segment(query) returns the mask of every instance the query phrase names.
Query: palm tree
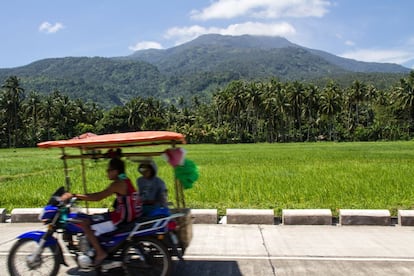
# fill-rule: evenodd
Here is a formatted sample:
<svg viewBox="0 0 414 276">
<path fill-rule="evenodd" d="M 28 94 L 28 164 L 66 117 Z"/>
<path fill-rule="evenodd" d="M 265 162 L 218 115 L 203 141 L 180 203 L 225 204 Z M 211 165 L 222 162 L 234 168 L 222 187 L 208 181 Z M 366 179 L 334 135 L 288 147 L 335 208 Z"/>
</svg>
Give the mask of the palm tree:
<svg viewBox="0 0 414 276">
<path fill-rule="evenodd" d="M 278 136 L 280 137 L 281 141 L 285 142 L 290 140 L 290 137 L 288 137 L 288 134 L 290 130 L 289 127 L 291 124 L 291 115 L 290 117 L 291 111 L 291 104 L 288 96 L 287 87 L 287 83 L 283 84 L 280 90 L 277 90 L 276 99 L 276 101 L 277 109 L 280 114 L 278 123 L 280 127 L 279 130 L 279 134 Z"/>
<path fill-rule="evenodd" d="M 144 111 L 143 115 L 144 119 L 143 126 L 142 124 L 143 129 L 151 130 L 152 129 L 164 129 L 166 126 L 165 119 L 164 121 L 165 115 L 165 109 L 163 103 L 159 100 L 152 97 L 149 97 L 145 99 L 144 98 L 143 103 L 144 103 L 142 111 Z"/>
<path fill-rule="evenodd" d="M 337 85 L 331 80 L 323 90 L 321 94 L 320 101 L 320 112 L 321 116 L 327 120 L 328 126 L 329 140 L 332 140 L 333 136 L 335 117 L 341 110 L 341 99 L 339 93 L 339 89 Z"/>
<path fill-rule="evenodd" d="M 273 79 L 265 86 L 264 90 L 262 102 L 263 102 L 263 118 L 266 123 L 267 121 L 268 128 L 267 128 L 270 135 L 270 142 L 279 141 L 286 141 L 287 137 L 286 136 L 290 120 L 289 116 L 290 106 L 288 95 L 286 91 L 286 85 L 277 80 Z"/>
<path fill-rule="evenodd" d="M 252 82 L 247 86 L 247 90 L 245 95 L 247 108 L 247 122 L 251 127 L 251 128 L 255 141 L 257 141 L 258 133 L 258 126 L 257 126 L 262 108 L 262 97 L 264 84 L 260 82 Z"/>
<path fill-rule="evenodd" d="M 128 116 L 127 122 L 131 130 L 141 130 L 141 126 L 143 122 L 144 118 L 145 106 L 144 100 L 140 97 L 136 97 L 130 101 L 125 104 L 125 109 L 127 110 Z"/>
<path fill-rule="evenodd" d="M 311 84 L 306 87 L 304 95 L 304 105 L 303 110 L 305 118 L 307 118 L 307 137 L 306 141 L 310 141 L 311 131 L 314 128 L 317 121 L 317 111 L 319 108 L 319 97 L 320 99 L 319 91 L 318 87 Z"/>
<path fill-rule="evenodd" d="M 149 98 L 144 99 L 145 111 L 145 116 L 150 117 L 154 117 L 163 118 L 165 113 L 165 110 L 164 106 L 160 100 L 152 97 L 147 97 Z"/>
<path fill-rule="evenodd" d="M 7 139 L 7 142 L 9 137 L 7 134 L 8 134 L 8 130 L 7 125 L 8 127 L 7 115 L 6 117 L 7 111 L 6 113 L 7 101 L 6 93 L 4 90 L 0 89 L 0 146 L 1 146 L 8 143 L 10 142 L 5 143 Z"/>
<path fill-rule="evenodd" d="M 403 113 L 407 114 L 408 119 L 409 123 L 408 132 L 413 127 L 414 115 L 414 70 L 410 72 L 408 77 L 400 80 L 400 85 L 395 88 L 393 93 L 395 100 L 398 105 L 403 111 Z"/>
<path fill-rule="evenodd" d="M 304 90 L 303 84 L 297 81 L 293 81 L 295 82 L 288 84 L 286 89 L 287 89 L 289 101 L 291 105 L 292 119 L 293 125 L 291 130 L 297 133 L 299 133 L 299 141 L 302 141 L 302 136 L 301 132 L 302 124 L 302 112 L 303 108 Z"/>
<path fill-rule="evenodd" d="M 216 119 L 216 128 L 218 128 L 224 123 L 226 115 L 227 109 L 227 95 L 224 90 L 220 90 L 213 94 L 213 103 L 214 109 L 216 113 L 215 115 Z"/>
<path fill-rule="evenodd" d="M 267 142 L 273 142 L 277 140 L 277 134 L 276 130 L 278 126 L 278 122 L 280 121 L 280 112 L 278 112 L 278 105 L 277 94 L 281 89 L 281 83 L 276 80 L 271 80 L 265 87 L 262 96 L 263 110 L 262 117 L 265 121 L 267 126 Z"/>
<path fill-rule="evenodd" d="M 40 94 L 34 91 L 31 91 L 24 105 L 24 109 L 26 116 L 26 121 L 25 119 L 26 124 L 30 129 L 29 134 L 30 136 L 31 146 L 34 146 L 33 142 L 34 143 L 40 139 L 40 136 L 39 121 L 42 110 L 41 106 L 42 100 Z"/>
<path fill-rule="evenodd" d="M 240 81 L 234 81 L 226 88 L 225 93 L 228 95 L 227 100 L 227 112 L 234 123 L 236 133 L 240 133 L 242 129 L 242 116 L 243 110 L 244 112 L 246 108 L 245 93 L 245 89 L 244 82 Z"/>
<path fill-rule="evenodd" d="M 175 105 L 171 104 L 170 104 L 167 109 L 166 112 L 166 119 L 168 126 L 168 127 L 172 127 L 173 125 L 177 123 L 178 119 L 177 120 L 179 111 Z"/>
<path fill-rule="evenodd" d="M 116 106 L 106 112 L 105 113 L 103 117 L 100 121 L 100 128 L 101 132 L 106 133 L 112 133 L 129 131 L 132 129 L 131 128 L 128 123 L 128 118 L 130 114 L 128 114 L 128 110 L 125 107 L 121 106 Z"/>
<path fill-rule="evenodd" d="M 54 101 L 52 97 L 53 96 L 47 96 L 45 100 L 43 101 L 41 105 L 41 109 L 43 110 L 42 115 L 44 121 L 46 122 L 44 124 L 46 128 L 47 141 L 52 139 L 51 134 L 51 130 L 53 125 L 54 115 Z"/>
<path fill-rule="evenodd" d="M 348 92 L 347 102 L 348 106 L 348 131 L 352 131 L 355 127 L 359 126 L 360 122 L 359 118 L 360 116 L 360 107 L 362 102 L 364 102 L 367 96 L 367 88 L 365 84 L 357 80 L 355 80 L 352 84 Z M 353 116 L 355 119 L 355 124 L 353 118 Z"/>
<path fill-rule="evenodd" d="M 57 125 L 58 132 L 63 135 L 64 138 L 71 138 L 75 136 L 74 129 L 76 122 L 76 116 L 75 114 L 76 110 L 74 106 L 74 102 L 66 95 L 62 95 L 60 99 L 57 99 L 56 112 L 55 117 L 60 119 L 56 121 Z"/>
<path fill-rule="evenodd" d="M 17 134 L 19 127 L 20 120 L 19 116 L 20 106 L 23 100 L 24 96 L 24 89 L 20 85 L 18 78 L 15 76 L 10 76 L 5 82 L 5 84 L 1 87 L 5 89 L 5 97 L 3 107 L 5 111 L 7 119 L 7 125 L 9 140 L 9 147 L 15 147 L 18 143 L 17 139 L 18 135 Z"/>
</svg>

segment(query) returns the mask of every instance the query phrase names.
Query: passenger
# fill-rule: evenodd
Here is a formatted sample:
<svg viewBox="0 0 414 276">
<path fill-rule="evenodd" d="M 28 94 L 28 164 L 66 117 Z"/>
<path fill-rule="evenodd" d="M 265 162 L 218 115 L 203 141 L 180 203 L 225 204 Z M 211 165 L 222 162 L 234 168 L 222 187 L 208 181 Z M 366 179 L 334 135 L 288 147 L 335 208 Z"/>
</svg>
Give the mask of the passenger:
<svg viewBox="0 0 414 276">
<path fill-rule="evenodd" d="M 107 169 L 108 178 L 113 182 L 105 189 L 99 192 L 87 194 L 77 194 L 65 193 L 60 199 L 66 201 L 73 197 L 87 201 L 100 201 L 114 194 L 117 195 L 114 204 L 114 210 L 106 213 L 89 216 L 83 220 L 81 226 L 87 238 L 96 251 L 94 265 L 97 266 L 107 257 L 107 254 L 100 245 L 97 237 L 101 234 L 114 231 L 121 223 L 131 222 L 142 214 L 142 202 L 130 179 L 126 175 L 124 162 L 118 158 L 112 158 Z"/>
<path fill-rule="evenodd" d="M 137 179 L 137 185 L 139 193 L 143 203 L 143 216 L 149 216 L 153 215 L 155 210 L 163 210 L 168 212 L 167 194 L 167 190 L 165 182 L 157 176 L 157 171 L 158 169 L 154 161 L 150 161 L 148 162 L 144 162 L 139 165 L 138 170 L 142 176 Z"/>
</svg>

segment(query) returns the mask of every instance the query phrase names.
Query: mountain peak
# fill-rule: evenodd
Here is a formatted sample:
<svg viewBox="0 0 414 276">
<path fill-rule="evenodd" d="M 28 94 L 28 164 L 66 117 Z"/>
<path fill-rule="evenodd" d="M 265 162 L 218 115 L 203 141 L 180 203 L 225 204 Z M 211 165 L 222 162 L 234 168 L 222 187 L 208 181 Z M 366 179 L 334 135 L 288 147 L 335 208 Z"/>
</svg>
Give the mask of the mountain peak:
<svg viewBox="0 0 414 276">
<path fill-rule="evenodd" d="M 175 47 L 163 50 L 154 49 L 138 51 L 131 56 L 108 58 L 98 57 L 93 58 L 79 57 L 56 58 L 38 61 L 23 67 L 11 69 L 0 69 L 0 83 L 10 76 L 22 77 L 22 83 L 27 91 L 59 91 L 70 94 L 73 98 L 81 98 L 102 103 L 106 106 L 124 103 L 136 96 L 150 96 L 168 99 L 176 99 L 181 96 L 197 95 L 208 98 L 212 92 L 234 80 L 262 80 L 275 77 L 283 81 L 299 80 L 323 83 L 327 79 L 339 80 L 344 86 L 351 78 L 361 78 L 384 87 L 409 72 L 408 68 L 395 64 L 372 63 L 353 60 L 340 57 L 321 51 L 299 46 L 281 37 L 257 36 L 248 35 L 238 36 L 227 36 L 211 34 L 201 36 L 194 40 Z"/>
<path fill-rule="evenodd" d="M 305 70 L 317 71 L 321 72 L 333 72 L 339 69 L 343 71 L 354 72 L 366 72 L 403 73 L 409 72 L 409 69 L 397 64 L 393 64 L 365 62 L 339 57 L 323 51 L 307 48 L 293 43 L 282 37 L 243 35 L 237 36 L 214 34 L 208 34 L 197 37 L 193 40 L 178 46 L 164 50 L 148 50 L 138 51 L 128 57 L 131 58 L 148 62 L 156 66 L 163 72 L 169 72 L 203 70 L 208 70 L 212 71 L 221 70 L 224 66 L 228 68 L 230 63 L 240 69 L 240 66 L 249 67 L 254 67 L 260 65 L 267 74 L 276 74 L 286 70 L 281 68 L 298 67 L 295 65 L 302 64 L 302 69 L 297 68 L 298 72 L 291 72 L 292 75 L 299 75 Z M 272 70 L 275 66 L 279 68 L 276 70 Z M 333 68 L 327 69 L 330 65 Z M 323 67 L 322 71 L 318 70 Z"/>
<path fill-rule="evenodd" d="M 266 36 L 243 35 L 239 36 L 224 35 L 214 34 L 206 34 L 199 37 L 185 44 L 188 46 L 207 45 L 225 46 L 239 48 L 251 48 L 267 50 L 272 49 L 290 47 L 300 47 L 297 45 L 292 43 L 283 37 L 277 36 L 278 37 Z"/>
</svg>

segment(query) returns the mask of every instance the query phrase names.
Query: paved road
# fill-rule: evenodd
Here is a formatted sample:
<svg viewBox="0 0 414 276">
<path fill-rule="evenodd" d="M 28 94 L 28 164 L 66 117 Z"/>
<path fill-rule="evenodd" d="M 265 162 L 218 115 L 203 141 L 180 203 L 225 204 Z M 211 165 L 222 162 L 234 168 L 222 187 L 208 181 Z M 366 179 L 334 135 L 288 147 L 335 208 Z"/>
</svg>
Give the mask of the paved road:
<svg viewBox="0 0 414 276">
<path fill-rule="evenodd" d="M 174 275 L 230 275 L 235 276 L 248 275 L 337 275 L 414 275 L 414 227 L 407 227 L 393 226 L 388 227 L 370 226 L 295 226 L 273 225 L 206 225 L 194 224 L 193 229 L 193 240 L 187 250 L 184 263 L 175 261 L 175 270 Z M 5 267 L 7 253 L 17 235 L 29 230 L 42 229 L 41 224 L 18 224 L 0 223 L 0 271 L 4 271 L 1 267 Z M 71 257 L 65 256 L 71 267 L 61 267 L 59 275 L 94 275 L 93 273 L 85 274 L 80 273 L 75 267 Z"/>
</svg>

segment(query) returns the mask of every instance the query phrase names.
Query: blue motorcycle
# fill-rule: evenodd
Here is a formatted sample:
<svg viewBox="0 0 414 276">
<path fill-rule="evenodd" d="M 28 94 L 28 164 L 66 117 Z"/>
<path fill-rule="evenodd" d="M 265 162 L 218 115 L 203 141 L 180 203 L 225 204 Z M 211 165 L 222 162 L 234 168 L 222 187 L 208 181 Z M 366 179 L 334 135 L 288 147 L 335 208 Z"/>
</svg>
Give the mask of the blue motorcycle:
<svg viewBox="0 0 414 276">
<path fill-rule="evenodd" d="M 182 258 L 179 241 L 175 233 L 176 221 L 185 214 L 179 213 L 174 214 L 164 213 L 160 210 L 154 216 L 141 218 L 134 222 L 120 226 L 116 231 L 98 236 L 101 246 L 109 253 L 107 258 L 99 267 L 93 267 L 95 252 L 80 227 L 80 219 L 86 215 L 77 211 L 75 197 L 68 203 L 58 200 L 65 191 L 64 187 L 60 187 L 52 196 L 38 218 L 47 226 L 47 231 L 31 231 L 20 235 L 10 251 L 8 258 L 8 268 L 10 275 L 57 275 L 61 264 L 67 266 L 65 261 L 62 248 L 60 244 L 64 243 L 67 249 L 73 256 L 80 270 L 89 271 L 95 271 L 98 275 L 116 269 L 127 275 L 170 275 L 172 267 L 172 255 Z"/>
<path fill-rule="evenodd" d="M 80 159 L 83 188 L 86 192 L 86 167 L 84 159 L 96 160 L 110 158 L 112 154 L 119 152 L 122 157 L 131 158 L 145 158 L 159 156 L 165 154 L 165 146 L 173 150 L 177 145 L 186 143 L 184 135 L 175 132 L 165 131 L 138 131 L 132 132 L 97 135 L 92 133 L 86 133 L 72 139 L 41 142 L 36 145 L 43 149 L 56 148 L 61 149 L 66 185 L 58 189 L 52 196 L 39 218 L 47 227 L 47 231 L 34 231 L 25 233 L 19 236 L 17 241 L 11 249 L 8 258 L 8 269 L 11 275 L 57 275 L 60 265 L 66 265 L 61 245 L 63 243 L 73 256 L 80 270 L 96 271 L 98 275 L 115 269 L 128 275 L 167 275 L 171 274 L 172 255 L 181 260 L 192 238 L 192 219 L 190 209 L 186 208 L 183 190 L 183 183 L 176 177 L 174 185 L 175 195 L 175 209 L 157 209 L 147 217 L 141 218 L 134 222 L 120 226 L 114 232 L 103 234 L 98 237 L 101 245 L 108 253 L 106 260 L 99 267 L 93 267 L 95 255 L 94 249 L 89 243 L 80 226 L 80 219 L 86 215 L 76 211 L 76 198 L 72 199 L 69 203 L 61 202 L 59 197 L 66 191 L 71 191 L 68 160 Z M 154 146 L 154 150 L 138 151 L 133 148 Z M 73 151 L 65 152 L 66 148 L 79 149 L 80 153 L 75 155 Z M 126 148 L 128 152 L 122 152 L 120 148 Z M 108 152 L 103 153 L 106 148 Z"/>
</svg>

